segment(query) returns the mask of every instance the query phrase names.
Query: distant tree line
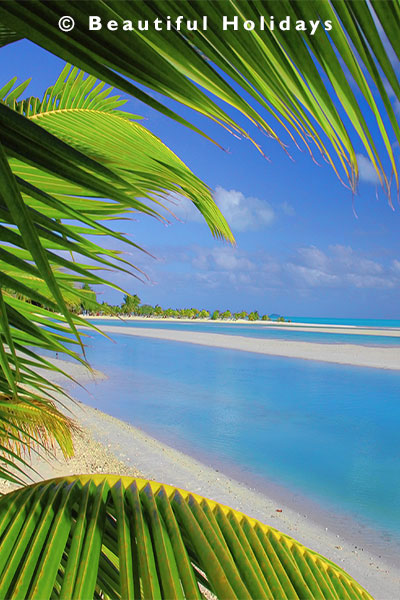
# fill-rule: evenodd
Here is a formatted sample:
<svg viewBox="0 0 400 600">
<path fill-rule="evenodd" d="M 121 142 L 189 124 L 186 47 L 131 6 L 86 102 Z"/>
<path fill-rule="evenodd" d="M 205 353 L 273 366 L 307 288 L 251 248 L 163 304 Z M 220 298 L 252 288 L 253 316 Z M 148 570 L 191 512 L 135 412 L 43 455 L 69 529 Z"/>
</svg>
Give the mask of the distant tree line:
<svg viewBox="0 0 400 600">
<path fill-rule="evenodd" d="M 228 310 L 223 311 L 217 310 L 211 313 L 207 309 L 189 308 L 176 309 L 170 308 L 163 309 L 159 304 L 152 306 L 148 304 L 141 304 L 141 300 L 138 295 L 125 295 L 121 305 L 111 305 L 105 302 L 97 303 L 95 292 L 90 290 L 94 296 L 94 303 L 92 295 L 87 301 L 81 303 L 82 312 L 86 314 L 92 314 L 104 316 L 132 316 L 166 318 L 187 319 L 236 320 L 241 319 L 251 321 L 270 321 L 271 319 L 267 314 L 261 315 L 256 311 L 248 312 L 244 311 L 238 312 L 232 312 Z M 277 320 L 283 322 L 284 318 L 280 316 Z"/>
<path fill-rule="evenodd" d="M 114 316 L 127 317 L 131 316 L 148 317 L 186 319 L 236 320 L 261 321 L 268 321 L 275 320 L 279 322 L 285 322 L 284 317 L 279 317 L 273 316 L 273 319 L 267 314 L 260 316 L 258 311 L 247 312 L 245 311 L 237 312 L 214 310 L 211 314 L 207 309 L 188 308 L 178 309 L 168 308 L 164 309 L 159 305 L 152 306 L 148 304 L 141 304 L 141 300 L 138 295 L 125 295 L 122 304 L 118 305 L 112 305 L 105 302 L 99 303 L 97 299 L 96 292 L 91 288 L 89 284 L 85 283 L 82 287 L 78 288 L 71 287 L 71 292 L 67 294 L 65 300 L 70 311 L 76 314 L 106 316 Z M 32 300 L 31 303 L 40 307 L 50 308 Z M 21 295 L 10 291 L 9 293 L 16 297 L 25 298 Z"/>
</svg>

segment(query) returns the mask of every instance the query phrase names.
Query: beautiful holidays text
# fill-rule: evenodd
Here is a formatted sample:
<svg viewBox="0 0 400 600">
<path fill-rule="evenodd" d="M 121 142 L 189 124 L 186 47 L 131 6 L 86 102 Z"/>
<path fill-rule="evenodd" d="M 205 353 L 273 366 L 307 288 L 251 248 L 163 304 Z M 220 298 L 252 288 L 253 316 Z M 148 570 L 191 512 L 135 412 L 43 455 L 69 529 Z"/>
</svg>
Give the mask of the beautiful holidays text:
<svg viewBox="0 0 400 600">
<path fill-rule="evenodd" d="M 113 20 L 104 21 L 100 16 L 89 16 L 89 31 L 97 31 L 103 29 L 107 29 L 110 31 L 147 31 L 151 30 L 160 31 L 170 31 L 174 30 L 183 31 L 207 31 L 209 25 L 207 16 L 197 19 L 186 19 L 183 15 L 173 18 L 168 16 L 164 18 L 158 18 L 154 20 L 142 19 L 136 21 L 128 20 L 119 21 Z M 268 17 L 262 16 L 257 20 L 249 20 L 243 21 L 237 16 L 223 16 L 221 20 L 220 25 L 222 31 L 272 31 L 276 30 L 289 31 L 307 32 L 311 35 L 315 34 L 319 28 L 329 31 L 332 29 L 332 22 L 328 20 L 327 21 L 313 20 L 306 21 L 302 20 L 295 20 L 288 16 L 282 19 L 277 19 L 273 16 Z"/>
</svg>

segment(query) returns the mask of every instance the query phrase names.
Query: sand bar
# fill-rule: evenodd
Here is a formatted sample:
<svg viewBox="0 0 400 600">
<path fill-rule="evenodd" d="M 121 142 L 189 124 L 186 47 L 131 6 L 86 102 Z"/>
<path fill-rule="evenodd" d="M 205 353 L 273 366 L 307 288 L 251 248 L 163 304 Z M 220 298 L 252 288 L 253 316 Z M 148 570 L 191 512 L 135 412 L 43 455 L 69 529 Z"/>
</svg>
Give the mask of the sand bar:
<svg viewBox="0 0 400 600">
<path fill-rule="evenodd" d="M 279 323 L 276 321 L 249 321 L 246 319 L 236 319 L 238 320 L 220 319 L 213 320 L 207 319 L 191 319 L 185 318 L 179 319 L 175 318 L 139 317 L 134 316 L 130 317 L 100 316 L 81 316 L 89 321 L 104 320 L 113 320 L 120 324 L 129 323 L 130 321 L 147 323 L 156 322 L 165 323 L 186 324 L 204 325 L 221 323 L 229 326 L 246 325 L 254 327 L 270 329 L 276 329 L 286 331 L 290 330 L 339 334 L 396 337 L 400 337 L 400 328 L 392 328 L 394 327 L 382 328 L 335 324 L 335 325 L 320 323 L 296 323 L 290 322 Z"/>
<path fill-rule="evenodd" d="M 100 327 L 106 334 L 122 334 L 180 342 L 270 355 L 319 361 L 357 366 L 395 370 L 400 370 L 400 347 L 376 347 L 351 344 L 325 344 L 321 343 L 259 338 L 203 332 L 140 328 L 138 327 L 104 325 Z"/>
</svg>

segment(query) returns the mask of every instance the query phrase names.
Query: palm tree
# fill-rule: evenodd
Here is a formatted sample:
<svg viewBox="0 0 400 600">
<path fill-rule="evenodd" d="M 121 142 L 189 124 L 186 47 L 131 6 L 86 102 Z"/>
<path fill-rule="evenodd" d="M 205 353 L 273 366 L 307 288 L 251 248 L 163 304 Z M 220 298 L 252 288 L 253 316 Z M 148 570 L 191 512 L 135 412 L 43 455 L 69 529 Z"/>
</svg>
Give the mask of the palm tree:
<svg viewBox="0 0 400 600">
<path fill-rule="evenodd" d="M 182 1 L 124 3 L 108 0 L 101 2 L 101 30 L 89 31 L 89 8 L 77 0 L 52 2 L 29 0 L 23 3 L 5 2 L 0 4 L 1 43 L 27 38 L 66 60 L 206 136 L 187 120 L 142 89 L 153 90 L 186 105 L 259 146 L 248 131 L 217 102 L 209 97 L 210 92 L 227 107 L 237 109 L 269 137 L 277 141 L 288 151 L 275 126 L 284 129 L 293 146 L 299 144 L 313 154 L 321 155 L 352 188 L 356 188 L 358 172 L 356 148 L 364 149 L 388 195 L 392 172 L 397 186 L 398 174 L 391 137 L 400 142 L 400 131 L 391 99 L 400 100 L 400 88 L 389 51 L 398 59 L 400 55 L 395 24 L 399 21 L 399 3 L 376 0 L 315 0 L 311 3 L 292 0 L 247 2 L 243 0 L 185 2 L 185 19 L 201 21 L 204 15 L 208 17 L 208 29 L 188 32 L 184 28 L 159 31 L 152 25 L 157 18 L 174 24 L 182 12 Z M 58 23 L 66 14 L 74 19 L 75 27 L 66 34 L 58 31 Z M 225 15 L 237 17 L 238 28 L 222 29 Z M 289 34 L 277 25 L 288 17 L 294 30 Z M 136 25 L 139 19 L 149 23 L 148 31 L 140 31 Z M 310 20 L 319 21 L 318 32 L 311 36 Z M 106 24 L 114 20 L 119 28 L 112 36 Z M 124 21 L 130 20 L 135 30 L 123 30 Z M 276 25 L 273 30 L 267 29 L 272 14 Z M 384 149 L 379 152 L 378 138 Z"/>
<path fill-rule="evenodd" d="M 138 211 L 156 218 L 163 218 L 158 210 L 165 195 L 178 192 L 190 198 L 204 215 L 215 235 L 232 240 L 232 236 L 207 187 L 165 145 L 138 122 L 138 117 L 120 110 L 125 102 L 92 77 L 66 65 L 56 83 L 46 90 L 42 99 L 29 97 L 19 101 L 29 82 L 16 86 L 14 78 L 0 89 L 0 110 L 8 114 L 8 122 L 22 128 L 22 133 L 12 139 L 10 129 L 4 133 L 9 155 L 0 147 L 5 175 L 0 184 L 0 194 L 3 201 L 0 254 L 2 277 L 0 296 L 2 325 L 0 382 L 2 386 L 1 421 L 0 437 L 6 455 L 0 465 L 0 475 L 14 479 L 7 466 L 10 459 L 24 460 L 18 455 L 36 439 L 49 448 L 56 439 L 66 455 L 71 454 L 70 421 L 57 410 L 51 394 L 61 389 L 37 374 L 37 368 L 56 369 L 49 361 L 26 347 L 31 346 L 65 352 L 84 363 L 77 351 L 66 350 L 67 334 L 74 333 L 77 349 L 83 349 L 82 338 L 77 329 L 78 324 L 87 324 L 68 309 L 87 303 L 90 284 L 110 283 L 98 274 L 98 268 L 116 268 L 140 278 L 143 273 L 117 252 L 88 240 L 86 236 L 91 233 L 120 240 L 140 251 L 136 245 L 110 226 L 109 222 L 123 215 Z M 33 159 L 28 161 L 21 153 L 27 151 L 30 142 Z M 50 144 L 51 151 L 44 153 L 43 140 Z M 37 434 L 43 426 L 47 435 Z M 98 198 L 107 195 L 114 201 Z"/>
<path fill-rule="evenodd" d="M 91 3 L 30 1 L 0 3 L 0 46 L 25 37 L 76 66 L 70 73 L 69 66 L 41 100 L 30 98 L 17 102 L 27 85 L 8 81 L 0 91 L 0 157 L 1 243 L 0 444 L 3 453 L 1 475 L 19 480 L 9 463 L 25 464 L 20 449 L 35 442 L 46 447 L 51 436 L 69 453 L 68 423 L 52 401 L 59 388 L 37 373 L 39 365 L 50 371 L 57 368 L 29 347 L 57 350 L 84 362 L 82 335 L 76 330 L 81 321 L 68 310 L 67 295 L 81 301 L 85 297 L 74 284 L 105 283 L 93 265 L 128 271 L 139 277 L 144 275 L 114 251 L 88 241 L 85 234 L 93 232 L 130 243 L 107 222 L 132 210 L 162 219 L 158 207 L 166 193 L 183 193 L 200 209 L 215 236 L 234 241 L 206 186 L 171 152 L 121 108 L 121 100 L 94 86 L 96 77 L 208 137 L 205 132 L 149 94 L 149 88 L 191 108 L 261 148 L 258 139 L 241 124 L 241 115 L 288 151 L 284 138 L 325 159 L 354 192 L 358 176 L 356 148 L 364 148 L 390 201 L 392 174 L 398 190 L 398 174 L 392 143 L 400 140 L 400 132 L 391 99 L 400 100 L 400 88 L 387 48 L 400 57 L 398 42 L 399 2 L 318 0 L 311 3 L 292 0 L 252 2 L 237 0 L 185 2 L 185 17 L 193 20 L 208 16 L 209 29 L 189 32 L 174 27 L 171 31 L 122 31 L 113 36 L 107 27 L 89 32 L 87 25 Z M 174 505 L 171 513 L 163 491 L 137 483 L 104 479 L 57 480 L 21 490 L 0 501 L 1 596 L 29 595 L 76 597 L 88 589 L 90 597 L 131 597 L 142 594 L 144 582 L 161 584 L 161 595 L 182 595 L 182 580 L 200 582 L 222 597 L 258 597 L 260 582 L 267 597 L 323 597 L 369 597 L 352 579 L 320 557 L 314 557 L 285 538 L 279 541 L 254 521 L 249 529 L 246 519 L 231 512 L 227 523 L 217 505 L 169 490 L 167 496 Z M 166 19 L 176 22 L 182 10 L 181 1 L 124 3 L 106 0 L 97 5 L 102 22 Z M 278 27 L 260 31 L 259 22 L 270 22 L 270 16 L 301 25 L 293 36 Z M 77 24 L 68 34 L 58 30 L 57 25 L 68 14 Z M 238 29 L 221 30 L 224 14 L 237 18 Z M 76 351 L 67 350 L 68 334 L 74 333 Z M 310 21 L 320 21 L 318 34 L 310 35 Z M 54 579 L 42 577 L 44 570 L 54 572 Z M 84 262 L 65 258 L 65 251 Z M 32 553 L 24 555 L 29 539 Z M 160 596 L 158 588 L 147 597 Z M 107 144 L 100 132 L 108 131 Z M 78 226 L 64 223 L 72 218 Z M 241 114 L 235 120 L 232 108 Z"/>
</svg>

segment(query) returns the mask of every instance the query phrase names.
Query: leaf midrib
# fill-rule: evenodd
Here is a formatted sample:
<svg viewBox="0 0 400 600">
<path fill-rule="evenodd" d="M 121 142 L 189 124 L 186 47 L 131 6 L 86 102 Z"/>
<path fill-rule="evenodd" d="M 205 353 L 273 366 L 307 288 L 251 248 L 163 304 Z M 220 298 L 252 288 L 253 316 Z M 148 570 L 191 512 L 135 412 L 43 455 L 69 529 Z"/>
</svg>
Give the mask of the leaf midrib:
<svg viewBox="0 0 400 600">
<path fill-rule="evenodd" d="M 117 114 L 113 113 L 113 111 L 106 111 L 97 109 L 83 108 L 65 108 L 61 109 L 47 110 L 34 115 L 30 115 L 27 117 L 31 120 L 42 117 L 47 115 L 60 114 L 68 112 L 85 112 L 93 114 L 95 113 L 105 115 L 109 115 L 115 118 L 120 120 L 125 123 L 129 123 L 132 125 L 134 124 L 131 119 L 126 119 Z"/>
</svg>

